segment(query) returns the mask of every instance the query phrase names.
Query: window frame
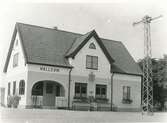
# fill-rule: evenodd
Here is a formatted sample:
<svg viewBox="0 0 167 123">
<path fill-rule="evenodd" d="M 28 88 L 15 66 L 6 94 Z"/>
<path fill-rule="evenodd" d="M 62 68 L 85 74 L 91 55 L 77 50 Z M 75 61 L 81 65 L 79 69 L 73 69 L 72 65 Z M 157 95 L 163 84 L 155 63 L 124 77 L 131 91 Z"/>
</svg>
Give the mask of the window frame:
<svg viewBox="0 0 167 123">
<path fill-rule="evenodd" d="M 89 44 L 89 49 L 96 49 L 96 47 L 94 43 L 93 42 Z"/>
<path fill-rule="evenodd" d="M 89 69 L 98 70 L 98 60 L 98 56 L 96 56 L 86 55 L 86 69 Z M 90 57 L 90 61 L 88 60 Z M 97 63 L 95 63 L 96 61 Z"/>
<path fill-rule="evenodd" d="M 95 93 L 95 98 L 106 99 L 107 97 L 107 85 L 103 84 L 96 84 L 96 86 L 95 90 L 96 88 Z M 97 94 L 97 90 L 99 87 L 99 94 Z M 105 94 L 103 94 L 103 89 L 105 89 Z"/>
<path fill-rule="evenodd" d="M 13 56 L 13 68 L 17 67 L 18 66 L 19 58 L 19 53 L 15 53 Z"/>
<path fill-rule="evenodd" d="M 24 80 L 20 80 L 19 85 L 19 95 L 24 95 L 25 93 L 25 81 Z"/>
<path fill-rule="evenodd" d="M 82 83 L 76 82 L 75 85 L 74 96 L 76 97 L 83 98 L 87 97 L 87 87 L 87 83 Z M 78 90 L 76 90 L 77 85 L 79 87 L 79 92 L 75 92 L 78 91 Z M 82 93 L 83 92 L 83 88 L 86 88 L 84 91 L 86 92 Z M 77 89 L 78 89 L 78 88 L 77 87 Z"/>
<path fill-rule="evenodd" d="M 131 100 L 131 87 L 129 86 L 123 86 L 123 100 Z"/>
</svg>

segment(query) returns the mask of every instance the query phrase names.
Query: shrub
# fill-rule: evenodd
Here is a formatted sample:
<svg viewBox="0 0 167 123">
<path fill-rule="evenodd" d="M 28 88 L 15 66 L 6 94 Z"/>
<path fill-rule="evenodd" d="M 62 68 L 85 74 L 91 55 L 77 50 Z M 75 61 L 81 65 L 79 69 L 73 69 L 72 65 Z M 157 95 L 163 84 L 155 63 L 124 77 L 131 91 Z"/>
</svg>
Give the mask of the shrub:
<svg viewBox="0 0 167 123">
<path fill-rule="evenodd" d="M 8 96 L 7 99 L 7 107 L 12 107 L 13 100 L 12 96 Z"/>
<path fill-rule="evenodd" d="M 21 99 L 20 96 L 15 95 L 13 96 L 8 96 L 7 103 L 8 107 L 12 107 L 17 108 L 20 100 Z"/>
<path fill-rule="evenodd" d="M 13 98 L 13 107 L 16 108 L 18 107 L 19 103 L 19 102 L 21 98 L 20 96 L 14 95 Z"/>
</svg>

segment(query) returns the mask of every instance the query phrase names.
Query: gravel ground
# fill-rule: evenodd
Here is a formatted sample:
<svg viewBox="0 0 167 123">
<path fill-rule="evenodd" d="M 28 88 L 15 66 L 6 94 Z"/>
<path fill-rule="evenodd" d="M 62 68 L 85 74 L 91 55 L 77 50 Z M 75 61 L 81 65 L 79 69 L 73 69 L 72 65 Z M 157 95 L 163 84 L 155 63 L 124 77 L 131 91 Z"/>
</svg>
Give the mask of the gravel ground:
<svg viewBox="0 0 167 123">
<path fill-rule="evenodd" d="M 154 113 L 154 115 L 153 116 L 141 115 L 141 113 L 137 112 L 100 112 L 80 111 L 76 111 L 60 110 L 56 110 L 36 109 L 11 109 L 1 108 L 0 111 L 0 123 L 100 123 L 119 122 L 167 122 L 167 112 L 158 113 Z"/>
</svg>

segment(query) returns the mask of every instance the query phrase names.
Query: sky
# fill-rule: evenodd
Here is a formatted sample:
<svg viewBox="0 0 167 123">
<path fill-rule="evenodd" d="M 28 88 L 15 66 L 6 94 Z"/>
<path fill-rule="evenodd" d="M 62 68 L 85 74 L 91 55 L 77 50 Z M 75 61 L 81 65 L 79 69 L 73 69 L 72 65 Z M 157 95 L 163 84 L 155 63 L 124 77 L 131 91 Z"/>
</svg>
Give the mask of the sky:
<svg viewBox="0 0 167 123">
<path fill-rule="evenodd" d="M 22 3 L 19 2 L 15 3 L 8 3 L 0 4 L 0 56 L 1 60 L 0 67 L 1 75 L 11 39 L 14 28 L 16 22 L 19 22 L 47 27 L 52 28 L 56 26 L 58 29 L 75 32 L 83 34 L 95 29 L 98 35 L 103 38 L 110 39 L 122 42 L 126 47 L 132 56 L 136 60 L 143 58 L 143 48 L 144 38 L 143 25 L 141 24 L 134 27 L 132 24 L 134 22 L 139 21 L 146 15 L 153 17 L 163 15 L 163 17 L 153 21 L 151 24 L 151 30 L 152 52 L 152 56 L 156 58 L 163 57 L 163 54 L 167 54 L 167 18 L 167 10 L 164 2 L 121 2 L 99 3 L 49 3 L 34 3 L 30 2 Z"/>
</svg>

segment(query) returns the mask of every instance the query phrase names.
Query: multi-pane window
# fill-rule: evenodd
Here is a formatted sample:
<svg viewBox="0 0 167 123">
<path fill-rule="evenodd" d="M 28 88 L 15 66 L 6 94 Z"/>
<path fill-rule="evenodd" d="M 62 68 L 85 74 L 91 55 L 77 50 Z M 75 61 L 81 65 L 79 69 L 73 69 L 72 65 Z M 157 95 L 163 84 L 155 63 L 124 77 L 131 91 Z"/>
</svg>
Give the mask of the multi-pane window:
<svg viewBox="0 0 167 123">
<path fill-rule="evenodd" d="M 10 81 L 8 84 L 8 95 L 10 95 Z"/>
<path fill-rule="evenodd" d="M 17 94 L 16 93 L 16 81 L 14 81 L 13 84 L 13 95 Z"/>
<path fill-rule="evenodd" d="M 18 65 L 18 61 L 19 53 L 16 53 L 13 57 L 13 67 L 19 66 Z"/>
<path fill-rule="evenodd" d="M 21 80 L 19 84 L 19 93 L 20 95 L 24 95 L 25 89 L 25 81 L 23 80 Z"/>
<path fill-rule="evenodd" d="M 107 87 L 108 86 L 104 85 L 97 84 L 96 87 L 96 98 L 106 98 L 107 96 L 106 91 L 107 93 Z"/>
<path fill-rule="evenodd" d="M 87 95 L 87 83 L 75 83 L 75 97 L 86 97 Z"/>
<path fill-rule="evenodd" d="M 128 86 L 123 86 L 123 100 L 130 100 L 130 94 L 131 88 Z"/>
<path fill-rule="evenodd" d="M 98 57 L 97 56 L 93 56 L 87 55 L 86 58 L 86 68 L 89 69 L 93 69 L 97 70 L 98 68 Z"/>
</svg>

